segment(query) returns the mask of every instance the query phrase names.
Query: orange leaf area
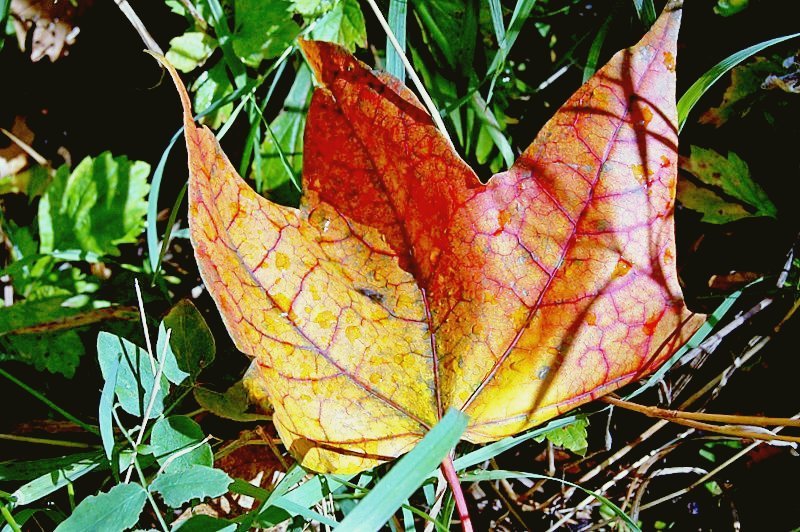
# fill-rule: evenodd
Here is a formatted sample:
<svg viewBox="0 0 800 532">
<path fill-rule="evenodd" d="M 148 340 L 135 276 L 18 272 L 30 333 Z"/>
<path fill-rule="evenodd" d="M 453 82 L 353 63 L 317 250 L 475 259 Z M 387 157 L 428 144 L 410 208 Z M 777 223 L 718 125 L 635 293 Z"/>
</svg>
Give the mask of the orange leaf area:
<svg viewBox="0 0 800 532">
<path fill-rule="evenodd" d="M 305 133 L 304 176 L 307 191 L 302 209 L 285 208 L 260 197 L 238 176 L 209 129 L 195 127 L 185 90 L 173 71 L 182 96 L 190 172 L 190 229 L 201 274 L 238 348 L 256 359 L 258 384 L 274 407 L 273 419 L 281 439 L 303 466 L 322 472 L 351 472 L 366 469 L 410 450 L 450 406 L 463 410 L 472 419 L 464 438 L 475 443 L 511 436 L 651 372 L 690 337 L 705 318 L 687 311 L 676 276 L 673 211 L 677 163 L 677 139 L 674 71 L 680 10 L 666 11 L 640 43 L 619 53 L 564 104 L 510 170 L 496 175 L 484 186 L 443 137 L 412 93 L 387 75 L 374 72 L 337 46 L 320 42 L 302 42 L 303 51 L 322 86 L 314 94 Z"/>
</svg>

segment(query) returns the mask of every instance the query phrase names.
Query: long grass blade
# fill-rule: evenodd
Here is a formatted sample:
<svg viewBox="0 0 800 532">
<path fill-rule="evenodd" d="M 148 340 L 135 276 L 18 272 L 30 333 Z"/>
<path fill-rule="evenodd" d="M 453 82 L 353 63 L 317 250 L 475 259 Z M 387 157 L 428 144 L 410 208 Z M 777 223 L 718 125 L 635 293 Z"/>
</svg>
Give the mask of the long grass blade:
<svg viewBox="0 0 800 532">
<path fill-rule="evenodd" d="M 504 39 L 499 44 L 499 48 L 492 61 L 488 69 L 488 73 L 491 74 L 492 78 L 487 98 L 487 103 L 491 101 L 495 84 L 504 65 L 507 57 L 521 31 L 522 27 L 529 17 L 532 10 L 536 3 L 536 0 L 518 0 L 516 4 Z"/>
<path fill-rule="evenodd" d="M 656 11 L 652 0 L 633 0 L 633 5 L 638 17 L 645 27 L 648 28 L 656 21 Z"/>
<path fill-rule="evenodd" d="M 466 428 L 468 421 L 467 416 L 459 411 L 451 409 L 442 419 L 420 442 L 414 449 L 402 458 L 341 523 L 341 530 L 379 530 L 386 522 L 420 486 L 429 476 L 430 471 L 438 466 L 456 444 Z"/>
<path fill-rule="evenodd" d="M 402 50 L 406 51 L 407 0 L 390 0 L 388 15 L 388 24 Z M 386 68 L 387 72 L 404 82 L 406 74 L 402 59 L 387 37 L 386 54 Z"/>
<path fill-rule="evenodd" d="M 753 55 L 771 46 L 800 36 L 800 32 L 771 39 L 754 45 L 739 51 L 724 59 L 709 70 L 690 86 L 678 102 L 678 115 L 679 131 L 681 131 L 691 110 L 706 91 L 727 72 Z"/>
</svg>

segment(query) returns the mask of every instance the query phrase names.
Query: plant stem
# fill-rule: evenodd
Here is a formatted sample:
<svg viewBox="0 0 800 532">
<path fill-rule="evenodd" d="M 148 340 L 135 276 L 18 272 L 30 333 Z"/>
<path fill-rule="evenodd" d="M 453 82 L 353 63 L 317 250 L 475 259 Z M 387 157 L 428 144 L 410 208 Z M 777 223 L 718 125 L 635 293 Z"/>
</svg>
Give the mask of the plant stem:
<svg viewBox="0 0 800 532">
<path fill-rule="evenodd" d="M 60 414 L 65 418 L 91 433 L 98 435 L 100 434 L 98 429 L 82 421 L 48 399 L 41 393 L 26 384 L 1 368 L 0 369 L 0 376 L 2 376 L 9 380 L 52 409 Z"/>
<path fill-rule="evenodd" d="M 472 532 L 473 530 L 470 516 L 462 488 L 453 464 L 452 458 L 449 455 L 442 463 L 440 468 L 452 491 L 461 523 L 463 532 Z"/>
<path fill-rule="evenodd" d="M 13 516 L 9 510 L 6 505 L 0 505 L 0 513 L 7 522 L 11 528 L 15 532 L 21 532 L 21 528 L 15 520 Z"/>
<path fill-rule="evenodd" d="M 46 445 L 85 449 L 96 448 L 97 446 L 92 445 L 80 442 L 76 442 L 43 438 L 30 437 L 7 434 L 0 434 L 0 440 L 6 440 L 30 443 L 42 444 Z"/>
</svg>

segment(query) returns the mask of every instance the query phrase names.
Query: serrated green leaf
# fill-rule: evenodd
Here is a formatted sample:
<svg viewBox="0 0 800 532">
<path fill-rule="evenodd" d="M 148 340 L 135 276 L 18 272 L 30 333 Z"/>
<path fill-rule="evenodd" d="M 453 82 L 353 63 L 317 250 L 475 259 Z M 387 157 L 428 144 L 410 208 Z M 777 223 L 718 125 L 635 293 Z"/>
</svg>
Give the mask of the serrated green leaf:
<svg viewBox="0 0 800 532">
<path fill-rule="evenodd" d="M 153 391 L 156 371 L 152 370 L 155 363 L 151 361 L 147 352 L 125 339 L 107 332 L 100 332 L 97 339 L 98 359 L 104 380 L 108 379 L 115 361 L 119 360 L 119 365 L 115 393 L 122 409 L 132 415 L 143 417 Z M 162 374 L 149 418 L 159 417 L 163 411 L 164 401 L 168 391 L 168 380 Z"/>
<path fill-rule="evenodd" d="M 584 416 L 579 416 L 570 424 L 547 431 L 541 436 L 534 439 L 539 443 L 546 439 L 554 445 L 561 447 L 580 455 L 584 455 L 588 447 L 586 427 L 590 424 L 588 418 Z"/>
<path fill-rule="evenodd" d="M 161 473 L 149 487 L 150 491 L 159 493 L 167 505 L 176 508 L 193 499 L 203 499 L 207 497 L 217 497 L 227 492 L 229 485 L 234 481 L 224 471 L 207 466 L 195 464 L 186 469 L 180 470 L 168 470 Z"/>
<path fill-rule="evenodd" d="M 133 527 L 138 521 L 145 504 L 147 495 L 143 487 L 135 483 L 117 485 L 107 492 L 88 497 L 79 504 L 71 515 L 56 528 L 56 532 L 82 532 L 92 530 L 112 531 L 123 530 Z"/>
<path fill-rule="evenodd" d="M 227 74 L 224 62 L 219 62 L 212 67 L 202 72 L 191 88 L 195 91 L 194 100 L 194 108 L 202 111 L 208 108 L 215 102 L 234 92 L 232 83 Z M 213 129 L 219 128 L 230 116 L 233 109 L 233 102 L 221 106 L 211 113 L 200 118 L 200 122 Z"/>
<path fill-rule="evenodd" d="M 0 360 L 17 360 L 33 366 L 39 371 L 46 370 L 54 374 L 60 374 L 67 378 L 72 378 L 85 351 L 84 345 L 76 331 L 66 331 L 47 334 L 11 334 L 5 337 L 12 349 L 8 352 L 0 353 Z"/>
<path fill-rule="evenodd" d="M 366 47 L 366 29 L 364 16 L 359 4 L 358 0 L 339 0 L 333 8 L 324 17 L 320 18 L 312 32 L 312 37 L 317 40 L 331 42 L 342 45 L 352 52 L 358 47 Z"/>
<path fill-rule="evenodd" d="M 130 161 L 126 156 L 114 157 L 107 151 L 94 158 L 88 157 L 79 163 L 71 173 L 65 165 L 59 168 L 39 203 L 38 218 L 42 254 L 56 250 L 77 249 L 102 255 L 119 255 L 118 245 L 135 242 L 144 227 L 144 218 L 147 207 L 146 197 L 149 189 L 148 178 L 150 167 L 146 162 Z"/>
<path fill-rule="evenodd" d="M 763 216 L 775 218 L 777 214 L 776 208 L 761 187 L 752 180 L 747 164 L 733 152 L 729 152 L 727 158 L 713 150 L 692 146 L 690 158 L 681 159 L 681 167 L 696 177 L 704 187 L 699 186 L 687 180 L 682 180 L 678 186 L 677 198 L 686 207 L 702 213 L 704 222 L 719 224 L 729 222 L 748 217 Z M 722 192 L 734 201 L 724 199 L 715 189 Z"/>
<path fill-rule="evenodd" d="M 165 375 L 176 384 L 180 384 L 187 377 L 195 378 L 206 367 L 212 363 L 215 357 L 216 350 L 214 338 L 203 317 L 191 301 L 187 300 L 182 300 L 172 308 L 164 318 L 159 328 L 159 333 L 157 345 L 157 356 L 161 357 L 164 350 L 164 343 L 166 336 L 166 328 L 171 330 L 170 344 L 167 350 L 167 357 L 164 368 Z"/>
<path fill-rule="evenodd" d="M 195 465 L 213 466 L 213 453 L 211 447 L 207 442 L 203 442 L 205 436 L 200 426 L 191 419 L 185 416 L 171 416 L 157 421 L 153 427 L 150 437 L 150 447 L 159 464 L 168 471 L 176 472 L 188 469 Z"/>
<path fill-rule="evenodd" d="M 183 72 L 190 72 L 204 63 L 217 47 L 217 41 L 208 35 L 202 32 L 188 32 L 169 40 L 170 47 L 166 54 L 166 59 L 177 69 Z"/>
<path fill-rule="evenodd" d="M 329 11 L 335 4 L 337 0 L 294 0 L 292 4 L 292 10 L 297 13 L 306 17 L 317 17 Z"/>
<path fill-rule="evenodd" d="M 288 47 L 300 32 L 300 28 L 291 16 L 292 3 L 288 0 L 235 0 L 235 30 L 232 35 L 233 49 L 246 65 L 256 67 L 265 59 L 277 57 Z"/>
</svg>

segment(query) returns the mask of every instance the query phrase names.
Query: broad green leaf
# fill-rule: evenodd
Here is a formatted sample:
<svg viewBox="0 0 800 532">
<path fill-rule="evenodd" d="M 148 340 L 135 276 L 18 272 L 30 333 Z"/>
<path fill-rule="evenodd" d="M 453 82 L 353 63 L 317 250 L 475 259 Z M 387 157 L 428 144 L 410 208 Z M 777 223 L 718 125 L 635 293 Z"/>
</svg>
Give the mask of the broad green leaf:
<svg viewBox="0 0 800 532">
<path fill-rule="evenodd" d="M 78 505 L 68 519 L 63 522 L 56 528 L 56 532 L 115 531 L 121 531 L 135 526 L 144 507 L 147 495 L 143 487 L 135 483 L 120 484 L 112 488 L 106 493 L 101 493 L 95 496 L 89 496 Z"/>
<path fill-rule="evenodd" d="M 201 514 L 195 515 L 186 520 L 179 523 L 173 528 L 173 532 L 235 532 L 237 528 L 236 524 L 227 520 Z"/>
<path fill-rule="evenodd" d="M 208 109 L 212 104 L 233 93 L 233 86 L 227 74 L 224 62 L 219 62 L 212 67 L 203 71 L 192 87 L 195 92 L 194 99 L 194 105 L 196 109 L 203 110 Z M 201 118 L 202 123 L 215 130 L 219 128 L 230 116 L 234 103 L 227 103 Z"/>
<path fill-rule="evenodd" d="M 204 63 L 217 47 L 217 41 L 203 32 L 188 32 L 170 40 L 170 47 L 166 54 L 166 58 L 174 67 L 183 72 L 190 72 Z"/>
<path fill-rule="evenodd" d="M 211 447 L 207 442 L 201 443 L 205 437 L 201 428 L 197 423 L 185 416 L 171 416 L 157 421 L 153 427 L 150 438 L 150 447 L 158 463 L 169 472 L 178 472 L 196 465 L 213 466 L 213 455 Z"/>
<path fill-rule="evenodd" d="M 51 470 L 25 484 L 12 493 L 16 505 L 21 506 L 30 504 L 50 494 L 83 476 L 99 466 L 103 455 L 96 455 L 91 457 L 83 458 L 75 462 Z"/>
<path fill-rule="evenodd" d="M 232 385 L 223 393 L 216 392 L 202 387 L 195 387 L 193 391 L 195 399 L 201 407 L 220 417 L 237 421 L 254 421 L 268 419 L 270 417 L 249 412 L 250 406 L 247 389 L 243 385 L 242 381 L 238 381 Z"/>
<path fill-rule="evenodd" d="M 235 0 L 234 4 L 235 12 L 235 30 L 232 35 L 233 49 L 246 65 L 256 67 L 265 59 L 277 57 L 289 46 L 300 31 L 300 27 L 292 19 L 290 10 L 293 4 L 288 0 Z"/>
<path fill-rule="evenodd" d="M 337 0 L 294 0 L 292 4 L 292 10 L 297 13 L 306 17 L 317 17 L 327 12 L 335 5 Z"/>
<path fill-rule="evenodd" d="M 131 415 L 143 416 L 151 398 L 154 386 L 156 370 L 152 369 L 156 362 L 151 360 L 147 352 L 125 339 L 107 332 L 100 332 L 97 339 L 98 359 L 104 380 L 108 379 L 115 364 L 118 359 L 119 363 L 115 393 L 122 408 Z M 153 407 L 150 413 L 150 418 L 158 417 L 163 410 L 164 402 L 169 386 L 167 379 L 162 375 L 155 396 Z"/>
<path fill-rule="evenodd" d="M 260 162 L 254 161 L 252 170 L 254 174 L 259 173 L 264 182 L 263 188 L 272 199 L 283 204 L 297 204 L 300 195 L 297 189 L 291 182 L 292 177 L 288 173 L 281 160 L 281 151 L 295 176 L 299 176 L 302 169 L 303 135 L 306 115 L 312 87 L 310 69 L 304 64 L 298 70 L 292 86 L 283 104 L 283 109 L 269 126 L 272 134 L 266 133 L 260 149 L 261 153 Z"/>
<path fill-rule="evenodd" d="M 749 0 L 718 0 L 717 4 L 714 8 L 715 13 L 724 17 L 732 16 L 746 9 L 749 5 Z"/>
<path fill-rule="evenodd" d="M 578 416 L 573 422 L 563 426 L 555 428 L 534 439 L 538 442 L 542 442 L 545 438 L 554 445 L 562 447 L 570 451 L 583 456 L 588 448 L 587 435 L 586 427 L 590 424 L 588 418 L 584 416 Z"/>
<path fill-rule="evenodd" d="M 224 471 L 207 466 L 194 464 L 185 469 L 176 470 L 171 468 L 159 474 L 149 487 L 150 491 L 159 493 L 162 497 L 166 504 L 174 508 L 178 508 L 185 503 L 193 499 L 203 499 L 207 497 L 217 497 L 227 492 L 229 486 L 233 481 Z"/>
<path fill-rule="evenodd" d="M 149 188 L 147 181 L 150 169 L 149 164 L 138 161 L 130 161 L 126 156 L 114 157 L 107 151 L 94 158 L 88 157 L 79 163 L 71 173 L 66 166 L 60 167 L 39 204 L 38 217 L 42 254 L 56 250 L 77 249 L 102 255 L 119 255 L 118 245 L 135 242 L 144 227 L 144 217 L 147 207 L 145 199 Z"/>
<path fill-rule="evenodd" d="M 323 17 L 319 19 L 312 32 L 313 39 L 336 43 L 341 45 L 352 51 L 357 47 L 366 47 L 366 29 L 364 16 L 361 10 L 358 0 L 339 0 L 333 8 Z"/>
<path fill-rule="evenodd" d="M 385 523 L 419 487 L 428 477 L 429 472 L 443 460 L 457 443 L 467 426 L 468 418 L 461 412 L 452 408 L 410 452 L 397 462 L 392 468 L 341 523 L 342 530 L 358 527 L 363 530 L 379 530 Z"/>
<path fill-rule="evenodd" d="M 186 376 L 190 376 L 193 380 L 203 369 L 211 364 L 215 357 L 216 350 L 214 338 L 203 317 L 191 301 L 187 300 L 182 300 L 172 308 L 164 318 L 159 330 L 158 353 L 159 358 L 163 350 L 165 337 L 161 331 L 167 329 L 171 329 L 170 345 L 168 350 L 172 355 L 167 358 L 164 371 L 168 378 L 176 384 L 180 384 Z"/>
<path fill-rule="evenodd" d="M 727 159 L 722 155 L 713 150 L 692 146 L 690 158 L 681 159 L 681 167 L 696 177 L 705 188 L 685 180 L 678 185 L 678 200 L 686 207 L 702 213 L 704 222 L 721 224 L 747 217 L 764 216 L 775 218 L 777 214 L 776 208 L 759 185 L 752 180 L 747 164 L 733 152 L 729 152 Z M 725 194 L 730 200 L 723 198 L 715 189 Z"/>
</svg>

